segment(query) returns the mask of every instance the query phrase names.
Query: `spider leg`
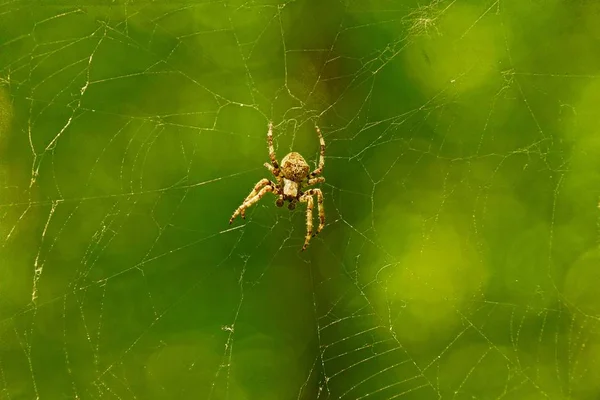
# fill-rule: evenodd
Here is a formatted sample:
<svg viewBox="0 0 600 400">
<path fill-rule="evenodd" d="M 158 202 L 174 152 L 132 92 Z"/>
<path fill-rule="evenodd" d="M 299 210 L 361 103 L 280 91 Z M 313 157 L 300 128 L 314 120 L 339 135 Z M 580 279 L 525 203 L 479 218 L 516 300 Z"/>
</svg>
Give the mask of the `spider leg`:
<svg viewBox="0 0 600 400">
<path fill-rule="evenodd" d="M 307 186 L 315 185 L 316 184 L 325 182 L 325 178 L 323 177 L 318 177 L 314 178 L 308 179 L 307 184 Z"/>
<path fill-rule="evenodd" d="M 311 238 L 312 238 L 313 222 L 312 220 L 314 203 L 313 204 L 313 199 L 310 195 L 306 194 L 300 198 L 300 202 L 307 202 L 306 218 L 307 232 L 305 238 L 305 242 L 301 250 L 304 251 L 307 247 Z"/>
<path fill-rule="evenodd" d="M 281 185 L 281 174 L 279 169 L 277 169 L 270 164 L 268 163 L 264 163 L 264 165 L 275 177 L 279 185 Z"/>
<path fill-rule="evenodd" d="M 306 191 L 305 196 L 310 196 L 317 195 L 317 201 L 319 217 L 319 225 L 316 231 L 315 235 L 321 232 L 324 227 L 325 223 L 325 213 L 323 205 L 323 199 L 324 201 L 323 195 L 321 189 L 310 189 Z M 320 178 L 315 178 L 318 179 Z"/>
<path fill-rule="evenodd" d="M 273 127 L 273 123 L 269 121 L 269 126 L 268 130 L 267 137 L 269 152 L 269 156 L 271 160 L 272 164 L 275 169 L 278 169 L 279 167 L 278 161 L 277 161 L 275 152 L 273 144 L 273 133 L 272 135 Z"/>
<path fill-rule="evenodd" d="M 309 174 L 309 178 L 313 178 L 321 174 L 324 166 L 325 148 L 325 143 L 322 135 L 320 130 L 318 126 L 315 126 L 320 142 L 320 155 L 318 167 L 314 171 Z"/>
<path fill-rule="evenodd" d="M 264 163 L 264 165 L 269 171 L 275 175 L 275 169 L 272 165 L 268 163 Z"/>
<path fill-rule="evenodd" d="M 265 179 L 262 179 L 256 184 L 254 188 L 250 193 L 245 199 L 243 203 L 247 202 L 250 199 L 254 197 L 258 193 L 259 189 L 266 185 L 271 183 L 268 179 L 264 178 Z M 241 216 L 244 220 L 245 216 L 245 210 L 244 208 L 241 212 Z"/>
<path fill-rule="evenodd" d="M 270 184 L 261 189 L 256 195 L 251 198 L 247 200 L 241 205 L 235 211 L 230 219 L 229 223 L 231 224 L 235 218 L 243 212 L 248 208 L 260 200 L 267 192 L 272 192 L 276 189 Z"/>
</svg>

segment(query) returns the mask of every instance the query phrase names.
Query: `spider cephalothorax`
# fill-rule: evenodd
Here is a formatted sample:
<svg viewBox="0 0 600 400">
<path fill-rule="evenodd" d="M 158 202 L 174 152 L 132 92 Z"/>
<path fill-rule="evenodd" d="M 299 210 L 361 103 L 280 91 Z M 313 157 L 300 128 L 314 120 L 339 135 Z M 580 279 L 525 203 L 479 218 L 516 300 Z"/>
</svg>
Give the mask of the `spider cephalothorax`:
<svg viewBox="0 0 600 400">
<path fill-rule="evenodd" d="M 315 126 L 320 142 L 320 157 L 318 167 L 313 172 L 309 173 L 310 167 L 298 152 L 291 152 L 283 158 L 280 166 L 275 154 L 272 134 L 273 126 L 270 122 L 267 137 L 271 163 L 263 164 L 274 174 L 277 184 L 265 178 L 258 182 L 242 204 L 236 210 L 229 221 L 230 225 L 238 215 L 245 219 L 245 210 L 259 200 L 268 192 L 272 192 L 277 195 L 276 206 L 281 207 L 287 200 L 289 209 L 295 208 L 296 202 L 307 202 L 307 232 L 302 250 L 306 249 L 312 236 L 316 235 L 324 228 L 325 216 L 323 206 L 323 196 L 320 189 L 310 189 L 303 191 L 304 187 L 326 181 L 323 177 L 316 177 L 323 172 L 325 144 L 319 128 Z M 319 215 L 319 226 L 313 235 L 313 225 L 312 216 L 314 204 L 313 195 L 316 195 Z"/>
</svg>

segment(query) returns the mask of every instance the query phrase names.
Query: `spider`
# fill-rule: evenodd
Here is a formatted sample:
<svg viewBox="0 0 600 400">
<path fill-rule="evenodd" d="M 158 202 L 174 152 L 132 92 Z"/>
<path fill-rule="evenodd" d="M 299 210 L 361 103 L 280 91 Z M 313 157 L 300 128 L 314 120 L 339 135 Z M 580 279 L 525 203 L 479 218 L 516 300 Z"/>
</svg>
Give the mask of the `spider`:
<svg viewBox="0 0 600 400">
<path fill-rule="evenodd" d="M 317 176 L 322 173 L 324 162 L 325 143 L 319 128 L 315 126 L 320 142 L 320 157 L 318 167 L 313 171 L 309 173 L 309 166 L 302 156 L 296 152 L 291 152 L 284 157 L 280 164 L 277 160 L 273 144 L 273 125 L 271 121 L 268 126 L 267 141 L 271 163 L 263 164 L 275 177 L 276 183 L 267 179 L 261 179 L 239 207 L 234 212 L 229 222 L 231 224 L 238 215 L 245 219 L 245 210 L 260 200 L 266 193 L 271 192 L 278 196 L 276 203 L 277 207 L 282 207 L 286 201 L 289 202 L 288 209 L 293 210 L 298 202 L 307 203 L 306 218 L 307 231 L 302 251 L 306 249 L 312 237 L 317 234 L 323 229 L 325 222 L 325 215 L 323 207 L 323 195 L 321 190 L 315 188 L 302 191 L 305 187 L 324 182 L 325 178 Z M 315 194 L 316 195 L 319 215 L 319 226 L 313 235 L 313 211 Z"/>
</svg>

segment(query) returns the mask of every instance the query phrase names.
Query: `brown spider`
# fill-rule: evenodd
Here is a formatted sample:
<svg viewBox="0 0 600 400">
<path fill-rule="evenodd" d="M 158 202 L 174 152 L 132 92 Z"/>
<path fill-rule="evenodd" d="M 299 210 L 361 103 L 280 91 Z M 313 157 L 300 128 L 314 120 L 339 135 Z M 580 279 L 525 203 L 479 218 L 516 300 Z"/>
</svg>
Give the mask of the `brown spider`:
<svg viewBox="0 0 600 400">
<path fill-rule="evenodd" d="M 231 224 L 238 215 L 245 219 L 245 210 L 257 202 L 268 192 L 272 192 L 277 196 L 276 205 L 281 208 L 285 201 L 289 202 L 288 209 L 293 210 L 298 202 L 307 202 L 306 218 L 307 232 L 302 250 L 306 249 L 312 236 L 316 235 L 323 229 L 325 222 L 325 215 L 323 207 L 323 195 L 320 189 L 310 189 L 303 191 L 304 187 L 324 182 L 326 178 L 316 177 L 322 173 L 324 162 L 325 143 L 319 128 L 315 126 L 320 142 L 320 158 L 318 168 L 309 174 L 309 166 L 301 155 L 296 152 L 291 152 L 283 158 L 280 166 L 275 155 L 272 132 L 274 125 L 270 121 L 267 137 L 271 164 L 265 163 L 265 167 L 271 171 L 275 177 L 277 184 L 265 178 L 259 181 L 251 192 L 233 214 L 229 222 Z M 319 218 L 319 226 L 313 235 L 313 220 L 314 195 L 317 195 Z"/>
</svg>

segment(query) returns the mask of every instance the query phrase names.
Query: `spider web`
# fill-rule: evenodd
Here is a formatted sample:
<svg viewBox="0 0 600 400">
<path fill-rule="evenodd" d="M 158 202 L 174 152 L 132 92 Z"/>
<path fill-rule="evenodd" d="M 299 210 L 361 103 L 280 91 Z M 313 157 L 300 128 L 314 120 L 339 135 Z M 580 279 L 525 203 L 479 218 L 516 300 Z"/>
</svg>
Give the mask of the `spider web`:
<svg viewBox="0 0 600 400">
<path fill-rule="evenodd" d="M 592 2 L 436 0 L 432 1 L 146 2 L 14 1 L 0 3 L 0 397 L 8 399 L 108 398 L 305 399 L 588 399 L 600 397 L 600 298 L 597 293 L 600 228 L 600 144 L 598 132 L 600 8 Z M 314 166 L 318 155 L 317 122 L 327 143 L 323 185 L 327 225 L 302 254 L 305 226 L 304 206 L 292 211 L 276 208 L 273 196 L 264 198 L 231 226 L 226 221 L 258 180 L 269 175 L 261 164 L 267 160 L 266 129 L 274 120 L 277 155 L 299 150 Z"/>
</svg>

